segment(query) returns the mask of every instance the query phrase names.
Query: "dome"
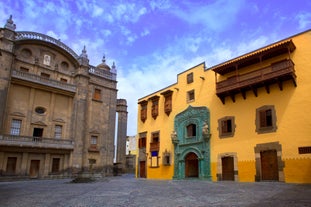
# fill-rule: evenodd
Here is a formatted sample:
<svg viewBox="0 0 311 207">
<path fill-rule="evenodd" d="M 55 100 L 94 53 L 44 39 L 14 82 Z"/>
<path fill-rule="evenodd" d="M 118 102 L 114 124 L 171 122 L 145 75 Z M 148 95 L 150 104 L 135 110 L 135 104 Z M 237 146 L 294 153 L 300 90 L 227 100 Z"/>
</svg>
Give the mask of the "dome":
<svg viewBox="0 0 311 207">
<path fill-rule="evenodd" d="M 103 56 L 102 63 L 97 66 L 96 68 L 104 70 L 106 70 L 110 71 L 112 69 L 105 63 L 106 61 L 105 60 L 105 56 Z"/>
</svg>

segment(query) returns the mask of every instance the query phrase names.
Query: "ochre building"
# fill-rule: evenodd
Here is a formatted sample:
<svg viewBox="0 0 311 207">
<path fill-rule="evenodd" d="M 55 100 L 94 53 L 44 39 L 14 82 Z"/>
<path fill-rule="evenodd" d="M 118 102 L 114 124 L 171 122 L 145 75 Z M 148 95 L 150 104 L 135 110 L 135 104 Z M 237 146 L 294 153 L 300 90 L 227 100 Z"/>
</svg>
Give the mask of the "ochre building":
<svg viewBox="0 0 311 207">
<path fill-rule="evenodd" d="M 112 174 L 114 154 L 114 144 L 116 124 L 116 114 L 120 108 L 119 120 L 123 120 L 116 133 L 125 140 L 127 116 L 125 99 L 117 99 L 117 92 L 116 69 L 114 63 L 110 68 L 105 62 L 105 58 L 97 67 L 90 65 L 85 46 L 81 55 L 77 55 L 73 50 L 60 41 L 46 35 L 33 32 L 15 31 L 15 26 L 11 16 L 4 27 L 0 29 L 0 171 L 1 177 L 28 177 L 35 178 L 71 176 L 81 172 L 96 173 L 103 176 Z"/>
<path fill-rule="evenodd" d="M 143 177 L 153 179 L 178 179 L 195 178 L 216 181 L 228 180 L 245 182 L 266 181 L 275 181 L 295 183 L 311 183 L 311 107 L 311 75 L 310 71 L 311 67 L 311 30 L 304 32 L 264 47 L 209 68 L 203 62 L 177 75 L 177 82 L 165 88 L 143 97 L 138 100 L 138 135 L 137 177 Z"/>
</svg>

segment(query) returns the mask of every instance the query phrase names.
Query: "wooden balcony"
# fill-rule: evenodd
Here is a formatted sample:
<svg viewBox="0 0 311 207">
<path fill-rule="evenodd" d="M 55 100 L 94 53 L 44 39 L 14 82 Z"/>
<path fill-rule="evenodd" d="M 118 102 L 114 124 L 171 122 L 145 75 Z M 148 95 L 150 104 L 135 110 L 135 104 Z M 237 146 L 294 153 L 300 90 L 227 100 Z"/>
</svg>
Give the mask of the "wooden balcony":
<svg viewBox="0 0 311 207">
<path fill-rule="evenodd" d="M 4 146 L 23 147 L 44 148 L 55 149 L 74 150 L 74 144 L 73 140 L 67 139 L 60 139 L 50 138 L 36 137 L 22 136 L 4 135 L 0 135 L 0 146 Z"/>
<path fill-rule="evenodd" d="M 230 96 L 233 102 L 235 102 L 235 94 L 241 93 L 244 99 L 246 99 L 246 91 L 251 90 L 257 98 L 257 89 L 260 87 L 265 87 L 267 93 L 270 93 L 269 85 L 277 83 L 280 89 L 283 90 L 283 84 L 282 86 L 283 81 L 289 80 L 293 81 L 294 86 L 296 86 L 296 77 L 294 67 L 294 63 L 290 60 L 284 60 L 279 62 L 270 64 L 270 66 L 259 69 L 245 74 L 233 76 L 225 80 L 216 83 L 216 92 L 217 96 L 221 99 L 222 103 L 225 104 L 225 97 Z"/>
<path fill-rule="evenodd" d="M 150 152 L 153 151 L 159 151 L 160 146 L 160 142 L 152 142 L 154 143 L 150 143 Z"/>
</svg>

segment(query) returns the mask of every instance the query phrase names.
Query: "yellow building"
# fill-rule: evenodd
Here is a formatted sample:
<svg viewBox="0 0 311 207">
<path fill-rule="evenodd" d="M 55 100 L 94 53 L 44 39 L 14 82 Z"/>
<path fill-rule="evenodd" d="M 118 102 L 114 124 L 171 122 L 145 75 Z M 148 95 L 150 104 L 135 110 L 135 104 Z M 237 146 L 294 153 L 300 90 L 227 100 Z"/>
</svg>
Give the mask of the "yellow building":
<svg viewBox="0 0 311 207">
<path fill-rule="evenodd" d="M 310 72 L 311 64 L 311 30 L 304 32 L 209 68 L 202 63 L 177 75 L 177 82 L 163 89 L 138 99 L 138 144 L 139 152 L 137 158 L 137 177 L 144 177 L 152 179 L 173 179 L 196 178 L 216 181 L 229 180 L 248 182 L 271 180 L 284 182 L 311 183 L 311 129 L 310 104 L 311 76 Z"/>
</svg>

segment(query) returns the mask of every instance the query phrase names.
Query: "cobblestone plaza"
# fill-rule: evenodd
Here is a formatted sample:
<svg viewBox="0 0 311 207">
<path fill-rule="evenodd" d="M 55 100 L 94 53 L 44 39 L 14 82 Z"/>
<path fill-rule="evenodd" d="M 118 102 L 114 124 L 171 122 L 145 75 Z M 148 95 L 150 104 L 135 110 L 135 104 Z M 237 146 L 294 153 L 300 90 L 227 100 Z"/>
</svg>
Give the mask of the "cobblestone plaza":
<svg viewBox="0 0 311 207">
<path fill-rule="evenodd" d="M 155 206 L 191 207 L 204 206 L 289 206 L 311 206 L 311 185 L 307 184 L 290 184 L 278 182 L 270 182 L 240 183 L 227 181 L 221 182 L 216 182 L 193 180 L 154 180 L 136 179 L 129 175 L 124 175 L 115 177 L 105 178 L 99 181 L 88 183 L 72 183 L 70 179 L 52 180 L 31 180 L 8 182 L 0 182 L 0 206 L 13 207 L 31 206 L 34 207 L 55 207 L 60 206 L 73 207 L 120 206 L 118 207 Z"/>
</svg>

